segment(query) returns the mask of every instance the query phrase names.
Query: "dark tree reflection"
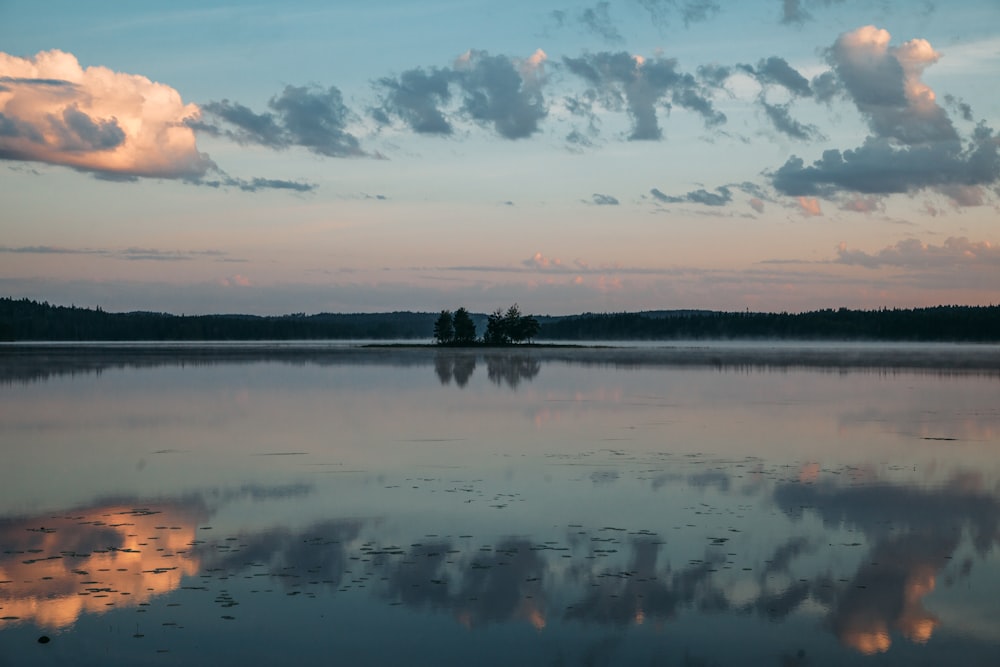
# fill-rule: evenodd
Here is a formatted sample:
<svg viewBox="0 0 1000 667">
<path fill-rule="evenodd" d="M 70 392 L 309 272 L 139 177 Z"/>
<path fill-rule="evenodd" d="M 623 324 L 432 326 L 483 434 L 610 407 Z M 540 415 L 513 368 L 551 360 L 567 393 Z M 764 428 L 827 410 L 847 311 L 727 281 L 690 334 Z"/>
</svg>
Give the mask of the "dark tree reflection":
<svg viewBox="0 0 1000 667">
<path fill-rule="evenodd" d="M 518 355 L 489 355 L 486 357 L 488 378 L 497 385 L 505 384 L 512 389 L 516 389 L 522 380 L 531 380 L 539 374 L 541 365 L 540 361 L 534 357 Z"/>
</svg>

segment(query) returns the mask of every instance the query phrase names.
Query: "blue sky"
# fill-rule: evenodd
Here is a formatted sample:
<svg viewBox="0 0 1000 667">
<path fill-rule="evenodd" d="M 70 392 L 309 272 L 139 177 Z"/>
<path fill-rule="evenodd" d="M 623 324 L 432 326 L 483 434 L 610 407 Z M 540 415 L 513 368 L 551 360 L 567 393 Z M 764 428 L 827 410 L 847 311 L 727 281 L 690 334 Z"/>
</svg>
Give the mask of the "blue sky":
<svg viewBox="0 0 1000 667">
<path fill-rule="evenodd" d="M 991 1 L 926 2 L 827 0 L 628 0 L 590 3 L 486 2 L 309 2 L 41 3 L 0 1 L 0 294 L 118 310 L 268 313 L 456 308 L 486 311 L 515 302 L 534 313 L 690 308 L 771 310 L 996 303 L 1000 285 L 999 215 L 1000 5 Z"/>
</svg>

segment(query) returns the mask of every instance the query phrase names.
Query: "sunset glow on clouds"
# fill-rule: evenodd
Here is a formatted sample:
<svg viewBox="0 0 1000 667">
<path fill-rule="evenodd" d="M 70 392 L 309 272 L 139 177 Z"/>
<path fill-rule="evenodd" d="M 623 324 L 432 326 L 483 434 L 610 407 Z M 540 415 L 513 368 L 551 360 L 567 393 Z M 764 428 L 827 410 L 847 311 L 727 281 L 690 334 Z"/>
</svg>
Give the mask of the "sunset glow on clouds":
<svg viewBox="0 0 1000 667">
<path fill-rule="evenodd" d="M 476 8 L 368 7 L 349 1 L 335 11 L 306 0 L 283 7 L 219 8 L 214 13 L 132 6 L 115 22 L 66 2 L 44 15 L 50 29 L 39 31 L 40 9 L 20 4 L 0 7 L 0 189 L 7 209 L 0 225 L 0 293 L 60 302 L 192 312 L 436 309 L 459 302 L 481 312 L 514 301 L 537 313 L 684 308 L 799 310 L 824 307 L 910 306 L 994 302 L 1000 266 L 977 258 L 975 283 L 941 273 L 960 270 L 959 239 L 980 259 L 1000 243 L 995 222 L 1000 204 L 1000 100 L 991 82 L 1000 68 L 1000 8 L 986 1 L 964 0 L 914 16 L 906 2 L 889 2 L 878 13 L 859 2 L 790 5 L 777 0 L 703 5 L 625 0 L 572 10 L 516 1 L 496 16 Z M 96 252 L 94 248 L 146 248 L 145 256 L 181 261 L 111 263 L 120 251 Z M 379 34 L 366 58 L 354 47 Z M 239 274 L 219 264 L 240 259 Z"/>
<path fill-rule="evenodd" d="M 183 102 L 179 93 L 169 86 L 153 82 L 143 76 L 116 72 L 101 66 L 82 67 L 72 54 L 52 49 L 25 59 L 0 52 L 0 157 L 10 160 L 35 161 L 124 176 L 147 176 L 173 178 L 199 178 L 211 167 L 211 161 L 198 152 L 194 132 L 184 123 L 200 114 L 197 105 Z"/>
</svg>

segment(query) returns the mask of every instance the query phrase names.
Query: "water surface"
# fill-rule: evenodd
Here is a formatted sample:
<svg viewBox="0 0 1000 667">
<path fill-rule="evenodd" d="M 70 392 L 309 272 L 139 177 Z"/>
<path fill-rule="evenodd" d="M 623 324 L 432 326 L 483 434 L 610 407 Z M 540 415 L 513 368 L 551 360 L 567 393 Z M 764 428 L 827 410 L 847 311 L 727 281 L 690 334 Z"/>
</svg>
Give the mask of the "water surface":
<svg viewBox="0 0 1000 667">
<path fill-rule="evenodd" d="M 347 664 L 995 665 L 1000 654 L 1000 353 L 992 346 L 685 345 L 666 347 L 494 351 L 246 344 L 227 346 L 3 346 L 0 362 L 0 664 Z"/>
</svg>

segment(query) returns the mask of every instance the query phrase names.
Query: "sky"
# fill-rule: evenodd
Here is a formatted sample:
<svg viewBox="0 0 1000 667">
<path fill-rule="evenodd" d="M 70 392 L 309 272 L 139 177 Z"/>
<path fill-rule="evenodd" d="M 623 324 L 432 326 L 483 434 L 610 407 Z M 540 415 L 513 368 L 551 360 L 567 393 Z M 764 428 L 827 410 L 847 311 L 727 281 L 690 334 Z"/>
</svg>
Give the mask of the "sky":
<svg viewBox="0 0 1000 667">
<path fill-rule="evenodd" d="M 166 3 L 0 0 L 0 295 L 117 311 L 266 314 L 456 309 L 486 312 L 517 302 L 523 312 L 551 315 L 686 308 L 796 312 L 827 308 L 907 308 L 947 304 L 1000 304 L 1000 4 L 995 0 L 622 0 L 607 2 L 444 0 L 229 2 L 178 0 Z"/>
</svg>

